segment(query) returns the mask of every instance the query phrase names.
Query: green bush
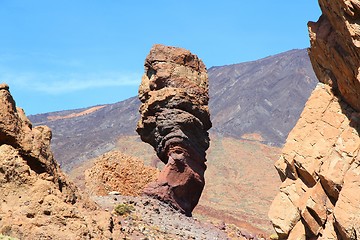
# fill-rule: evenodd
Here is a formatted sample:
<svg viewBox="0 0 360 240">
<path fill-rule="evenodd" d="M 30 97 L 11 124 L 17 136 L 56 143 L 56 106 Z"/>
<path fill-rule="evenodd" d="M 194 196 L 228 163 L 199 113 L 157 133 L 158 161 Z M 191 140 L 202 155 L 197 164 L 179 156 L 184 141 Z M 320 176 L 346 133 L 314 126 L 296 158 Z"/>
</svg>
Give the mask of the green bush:
<svg viewBox="0 0 360 240">
<path fill-rule="evenodd" d="M 129 214 L 133 211 L 135 210 L 134 206 L 130 204 L 123 203 L 121 204 L 117 204 L 119 205 L 115 206 L 114 211 L 118 214 L 122 216 L 122 215 Z"/>
</svg>

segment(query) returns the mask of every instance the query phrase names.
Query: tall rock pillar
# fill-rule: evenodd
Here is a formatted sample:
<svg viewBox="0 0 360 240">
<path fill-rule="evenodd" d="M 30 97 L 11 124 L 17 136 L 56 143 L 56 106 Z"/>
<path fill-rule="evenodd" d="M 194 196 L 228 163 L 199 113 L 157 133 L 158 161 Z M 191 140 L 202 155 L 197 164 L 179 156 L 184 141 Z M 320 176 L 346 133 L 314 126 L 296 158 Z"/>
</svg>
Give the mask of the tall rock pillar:
<svg viewBox="0 0 360 240">
<path fill-rule="evenodd" d="M 184 49 L 159 45 L 154 45 L 145 61 L 145 70 L 139 90 L 139 98 L 142 103 L 140 107 L 141 118 L 138 123 L 137 130 L 142 140 L 153 146 L 160 160 L 166 164 L 161 172 L 157 181 L 148 185 L 144 193 L 170 204 L 187 215 L 191 215 L 192 211 L 198 202 L 205 184 L 204 175 L 206 168 L 206 151 L 209 146 L 209 137 L 207 131 L 211 128 L 211 124 L 208 106 L 208 79 L 206 67 L 200 59 L 189 51 Z"/>
</svg>

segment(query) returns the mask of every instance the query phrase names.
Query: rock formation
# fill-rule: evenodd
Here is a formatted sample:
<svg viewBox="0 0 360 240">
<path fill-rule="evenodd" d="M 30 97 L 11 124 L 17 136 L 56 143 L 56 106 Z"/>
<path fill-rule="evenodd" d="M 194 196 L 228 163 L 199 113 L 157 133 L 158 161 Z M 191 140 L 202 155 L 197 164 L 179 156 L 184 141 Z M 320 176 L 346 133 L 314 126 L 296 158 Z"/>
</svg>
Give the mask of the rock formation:
<svg viewBox="0 0 360 240">
<path fill-rule="evenodd" d="M 51 130 L 45 126 L 33 127 L 21 108 L 17 108 L 6 84 L 0 84 L 0 214 L 0 234 L 23 239 L 86 239 L 95 238 L 99 239 L 110 238 L 112 234 L 111 224 L 112 222 L 110 214 L 96 210 L 97 206 L 79 193 L 76 187 L 68 181 L 60 169 L 50 150 Z"/>
<path fill-rule="evenodd" d="M 356 110 L 360 112 L 360 74 L 359 70 L 360 62 L 360 30 L 359 26 L 360 2 L 357 0 L 342 0 L 336 1 L 324 0 L 320 0 L 319 3 L 323 14 L 316 23 L 312 22 L 308 24 L 310 33 L 311 47 L 309 55 L 314 69 L 317 76 L 320 81 L 331 86 L 333 90 L 338 91 L 340 96 L 351 106 Z"/>
<path fill-rule="evenodd" d="M 276 167 L 283 182 L 280 187 L 280 191 L 273 202 L 269 212 L 269 216 L 280 239 L 357 239 L 360 235 L 360 139 L 359 135 L 360 125 L 360 77 L 359 73 L 360 61 L 360 32 L 358 23 L 360 19 L 360 2 L 355 0 L 349 1 L 342 0 L 338 1 L 320 0 L 319 2 L 323 13 L 317 23 L 309 22 L 309 27 L 311 46 L 309 53 L 316 74 L 321 82 L 313 92 L 307 103 L 299 121 L 289 135 L 281 156 L 277 163 Z"/>
<path fill-rule="evenodd" d="M 154 45 L 145 61 L 145 70 L 139 90 L 139 98 L 142 103 L 140 107 L 141 118 L 138 123 L 137 130 L 142 140 L 153 146 L 160 160 L 166 164 L 155 183 L 149 184 L 145 190 L 145 194 L 152 196 L 169 203 L 187 215 L 191 215 L 192 210 L 197 204 L 205 184 L 204 173 L 206 166 L 205 152 L 209 146 L 209 137 L 207 132 L 211 127 L 211 123 L 208 108 L 208 79 L 206 67 L 197 56 L 184 49 L 159 45 Z"/>
<path fill-rule="evenodd" d="M 85 171 L 85 186 L 89 195 L 106 196 L 109 192 L 114 191 L 118 192 L 122 195 L 129 196 L 138 196 L 142 194 L 144 188 L 147 184 L 156 180 L 159 171 L 156 168 L 144 165 L 144 161 L 132 156 L 126 155 L 119 151 L 111 151 L 102 155 L 95 159 L 93 166 Z"/>
</svg>

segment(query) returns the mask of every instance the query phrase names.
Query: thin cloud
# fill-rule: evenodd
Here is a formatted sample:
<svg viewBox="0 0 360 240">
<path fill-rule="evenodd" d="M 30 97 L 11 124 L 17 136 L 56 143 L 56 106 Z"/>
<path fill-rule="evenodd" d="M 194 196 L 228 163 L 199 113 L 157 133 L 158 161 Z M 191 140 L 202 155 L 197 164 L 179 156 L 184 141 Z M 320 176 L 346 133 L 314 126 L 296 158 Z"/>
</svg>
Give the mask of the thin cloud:
<svg viewBox="0 0 360 240">
<path fill-rule="evenodd" d="M 139 85 L 141 77 L 141 74 L 106 73 L 102 74 L 69 74 L 55 75 L 48 73 L 0 73 L 0 77 L 1 81 L 17 87 L 48 94 L 61 94 L 91 89 L 109 87 L 134 86 Z"/>
</svg>

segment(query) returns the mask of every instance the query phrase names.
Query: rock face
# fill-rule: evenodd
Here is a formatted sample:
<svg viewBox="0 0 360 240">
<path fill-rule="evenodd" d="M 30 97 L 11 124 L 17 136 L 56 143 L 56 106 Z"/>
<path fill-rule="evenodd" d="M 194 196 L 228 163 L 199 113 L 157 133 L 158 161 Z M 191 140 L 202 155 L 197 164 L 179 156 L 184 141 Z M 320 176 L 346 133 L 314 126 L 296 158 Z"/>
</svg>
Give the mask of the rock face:
<svg viewBox="0 0 360 240">
<path fill-rule="evenodd" d="M 360 32 L 358 23 L 360 18 L 360 1 L 339 1 L 319 0 L 323 14 L 317 23 L 309 23 L 309 28 L 311 43 L 309 54 L 316 73 L 321 82 L 313 92 L 307 103 L 299 121 L 289 135 L 281 157 L 275 165 L 283 182 L 280 188 L 280 192 L 275 198 L 269 212 L 269 216 L 278 235 L 283 239 L 357 239 L 360 235 L 360 139 L 359 135 L 360 125 L 360 87 L 359 83 L 360 51 Z"/>
<path fill-rule="evenodd" d="M 160 160 L 166 164 L 157 181 L 151 184 L 144 190 L 146 194 L 170 203 L 187 215 L 191 215 L 192 210 L 197 204 L 205 183 L 204 176 L 206 157 L 205 151 L 209 148 L 209 137 L 207 132 L 211 127 L 211 123 L 208 108 L 208 79 L 206 67 L 197 56 L 184 49 L 159 45 L 154 45 L 145 61 L 145 70 L 139 90 L 139 98 L 142 103 L 140 107 L 141 118 L 138 123 L 137 130 L 142 140 L 153 146 Z"/>
<path fill-rule="evenodd" d="M 311 47 L 309 55 L 313 65 L 316 75 L 320 81 L 330 85 L 335 91 L 339 91 L 339 93 L 346 102 L 356 110 L 360 112 L 360 74 L 359 70 L 360 62 L 360 30 L 359 26 L 360 2 L 357 0 L 342 0 L 338 1 L 324 0 L 320 0 L 319 3 L 323 14 L 316 23 L 312 22 L 308 24 L 310 33 Z"/>
<path fill-rule="evenodd" d="M 99 239 L 110 238 L 112 234 L 110 226 L 112 221 L 110 214 L 96 210 L 97 206 L 79 193 L 76 187 L 68 181 L 60 169 L 50 150 L 51 130 L 44 126 L 33 127 L 21 108 L 17 108 L 6 84 L 0 84 L 0 213 L 0 234 L 15 237 L 19 239 L 86 239 L 95 238 Z"/>
</svg>

